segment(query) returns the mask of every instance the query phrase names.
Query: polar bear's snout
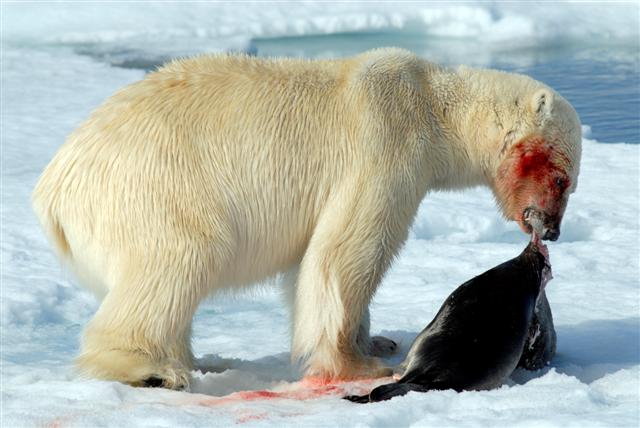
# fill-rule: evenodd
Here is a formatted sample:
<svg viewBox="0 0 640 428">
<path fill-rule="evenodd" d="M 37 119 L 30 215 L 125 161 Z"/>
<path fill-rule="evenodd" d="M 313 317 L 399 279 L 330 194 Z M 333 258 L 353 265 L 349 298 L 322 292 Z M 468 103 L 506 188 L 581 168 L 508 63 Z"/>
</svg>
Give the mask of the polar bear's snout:
<svg viewBox="0 0 640 428">
<path fill-rule="evenodd" d="M 542 235 L 542 239 L 545 240 L 555 241 L 559 238 L 560 234 L 560 230 L 559 223 L 555 222 L 557 223 L 554 223 L 549 226 L 545 225 L 543 229 Z"/>
</svg>

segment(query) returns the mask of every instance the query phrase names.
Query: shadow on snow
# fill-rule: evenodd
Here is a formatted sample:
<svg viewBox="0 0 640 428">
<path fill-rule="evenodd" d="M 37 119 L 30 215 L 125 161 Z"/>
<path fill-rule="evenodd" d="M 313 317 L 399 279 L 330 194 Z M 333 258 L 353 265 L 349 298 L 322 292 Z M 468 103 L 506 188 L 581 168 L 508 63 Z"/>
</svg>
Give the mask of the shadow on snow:
<svg viewBox="0 0 640 428">
<path fill-rule="evenodd" d="M 590 383 L 607 375 L 628 367 L 640 363 L 640 317 L 615 320 L 595 320 L 573 325 L 557 327 L 558 339 L 558 352 L 549 367 L 534 372 L 518 369 L 511 375 L 511 381 L 521 385 L 531 380 L 542 376 L 552 369 L 560 373 L 575 377 L 583 383 Z M 301 379 L 302 372 L 290 362 L 290 353 L 282 353 L 253 360 L 231 359 L 209 354 L 197 359 L 196 364 L 198 369 L 202 374 L 195 377 L 191 388 L 192 392 L 217 396 L 224 396 L 237 391 L 272 388 L 282 383 L 289 383 Z M 385 360 L 390 365 L 395 366 L 405 358 L 413 341 L 418 333 L 406 331 L 383 331 L 382 334 L 396 341 L 399 346 L 398 354 Z"/>
</svg>

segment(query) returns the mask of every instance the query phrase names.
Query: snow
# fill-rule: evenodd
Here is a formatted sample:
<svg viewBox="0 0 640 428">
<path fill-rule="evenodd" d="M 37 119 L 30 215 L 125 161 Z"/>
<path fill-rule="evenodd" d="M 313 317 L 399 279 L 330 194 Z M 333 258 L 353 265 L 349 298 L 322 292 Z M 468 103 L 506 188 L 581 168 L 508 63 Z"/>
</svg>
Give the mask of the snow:
<svg viewBox="0 0 640 428">
<path fill-rule="evenodd" d="M 113 91 L 144 76 L 143 71 L 108 66 L 125 46 L 155 57 L 202 50 L 249 49 L 253 38 L 380 30 L 423 34 L 430 37 L 482 38 L 481 43 L 500 45 L 542 44 L 600 36 L 621 44 L 638 36 L 637 9 L 629 5 L 566 4 L 549 10 L 542 4 L 522 9 L 511 3 L 442 3 L 354 5 L 350 3 L 320 4 L 194 4 L 189 9 L 172 3 L 150 9 L 138 3 L 122 8 L 113 3 L 3 4 L 1 100 L 1 214 L 0 242 L 1 426 L 156 426 L 244 425 L 249 426 L 569 426 L 638 427 L 640 419 L 640 144 L 603 144 L 592 139 L 585 125 L 582 167 L 577 191 L 571 198 L 559 242 L 548 244 L 555 278 L 546 287 L 558 335 L 558 354 L 549 368 L 533 373 L 517 371 L 503 387 L 492 391 L 456 393 L 452 391 L 415 393 L 384 403 L 356 405 L 338 398 L 345 393 L 361 393 L 382 381 L 323 386 L 300 382 L 301 375 L 289 362 L 289 317 L 277 284 L 267 284 L 240 296 L 222 296 L 204 302 L 194 321 L 194 349 L 205 372 L 196 371 L 190 392 L 134 388 L 117 383 L 77 378 L 72 369 L 82 330 L 99 303 L 63 269 L 52 253 L 31 210 L 29 198 L 37 177 L 70 131 Z M 430 321 L 448 294 L 463 281 L 518 254 L 528 241 L 515 225 L 500 218 L 489 190 L 477 188 L 462 192 L 429 194 L 421 206 L 408 241 L 372 303 L 372 333 L 386 335 L 400 343 L 400 353 L 389 362 L 399 363 L 417 333 Z M 77 54 L 89 44 L 92 55 Z M 561 25 L 574 18 L 575 25 Z"/>
</svg>

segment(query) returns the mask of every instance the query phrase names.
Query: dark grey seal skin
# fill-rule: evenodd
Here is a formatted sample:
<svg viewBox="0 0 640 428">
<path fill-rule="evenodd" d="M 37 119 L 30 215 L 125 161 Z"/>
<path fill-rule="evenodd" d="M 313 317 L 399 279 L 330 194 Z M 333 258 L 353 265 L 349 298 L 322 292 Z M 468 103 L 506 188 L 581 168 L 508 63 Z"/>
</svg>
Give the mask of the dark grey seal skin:
<svg viewBox="0 0 640 428">
<path fill-rule="evenodd" d="M 414 391 L 420 391 L 453 389 L 457 391 L 490 389 L 499 386 L 513 372 L 521 358 L 534 315 L 537 298 L 551 276 L 547 250 L 538 238 L 534 238 L 525 250 L 517 257 L 499 265 L 463 284 L 450 294 L 431 323 L 418 335 L 401 367 L 405 367 L 404 373 L 398 382 L 379 386 L 366 395 L 343 397 L 348 400 L 360 403 L 382 401 Z"/>
<path fill-rule="evenodd" d="M 556 353 L 557 336 L 554 327 L 553 319 L 550 306 L 543 290 L 538 297 L 534 312 L 534 316 L 530 325 L 527 339 L 524 346 L 523 352 L 517 367 L 529 370 L 538 370 L 548 365 Z"/>
</svg>

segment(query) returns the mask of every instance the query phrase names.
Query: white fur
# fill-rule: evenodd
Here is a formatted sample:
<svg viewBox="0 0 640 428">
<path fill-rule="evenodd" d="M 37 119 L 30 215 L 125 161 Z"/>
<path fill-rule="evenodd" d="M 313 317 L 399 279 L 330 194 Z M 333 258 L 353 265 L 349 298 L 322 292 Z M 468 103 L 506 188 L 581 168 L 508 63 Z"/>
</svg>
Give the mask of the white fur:
<svg viewBox="0 0 640 428">
<path fill-rule="evenodd" d="M 374 359 L 366 355 L 368 339 L 368 303 L 405 238 L 420 201 L 428 190 L 492 184 L 506 145 L 528 134 L 548 131 L 528 105 L 540 103 L 536 90 L 545 90 L 548 112 L 563 99 L 541 84 L 523 76 L 464 68 L 455 71 L 424 61 L 401 49 L 378 49 L 351 58 L 330 61 L 272 60 L 238 56 L 206 56 L 174 62 L 116 93 L 101 106 L 68 139 L 41 176 L 33 195 L 34 208 L 62 259 L 105 300 L 86 331 L 79 365 L 86 374 L 138 384 L 151 375 L 163 378 L 168 388 L 186 385 L 192 358 L 189 342 L 191 319 L 200 301 L 213 291 L 243 286 L 298 267 L 293 312 L 293 356 L 305 360 L 309 372 L 323 376 L 355 377 L 388 372 Z M 575 123 L 571 107 L 565 108 L 551 131 L 560 133 L 576 161 Z"/>
</svg>

